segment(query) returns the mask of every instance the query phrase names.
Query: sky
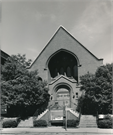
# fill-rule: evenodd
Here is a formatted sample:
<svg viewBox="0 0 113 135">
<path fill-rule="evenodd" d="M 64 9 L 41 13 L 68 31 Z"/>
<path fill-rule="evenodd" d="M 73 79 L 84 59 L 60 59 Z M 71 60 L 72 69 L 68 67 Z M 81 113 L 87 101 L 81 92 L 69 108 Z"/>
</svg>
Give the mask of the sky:
<svg viewBox="0 0 113 135">
<path fill-rule="evenodd" d="M 0 18 L 0 31 L 1 49 L 10 55 L 14 54 L 17 55 L 18 53 L 22 54 L 26 54 L 27 59 L 32 59 L 33 62 L 39 54 L 53 36 L 60 26 L 62 26 L 82 44 L 98 58 L 104 58 L 103 64 L 109 63 L 113 62 L 112 56 L 113 50 L 112 46 L 113 42 L 112 38 L 113 34 L 112 29 L 112 21 L 113 13 L 112 15 L 113 7 L 113 0 L 2 0 L 2 6 L 0 6 L 1 11 Z"/>
</svg>

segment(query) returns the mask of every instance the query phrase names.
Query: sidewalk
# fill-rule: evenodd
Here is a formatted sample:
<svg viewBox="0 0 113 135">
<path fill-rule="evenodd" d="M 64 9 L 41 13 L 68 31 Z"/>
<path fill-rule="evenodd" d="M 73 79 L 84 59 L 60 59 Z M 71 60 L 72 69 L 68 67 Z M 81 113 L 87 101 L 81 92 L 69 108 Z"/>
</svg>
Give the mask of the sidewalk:
<svg viewBox="0 0 113 135">
<path fill-rule="evenodd" d="M 73 128 L 75 129 L 71 128 L 68 128 L 67 131 L 61 127 L 49 127 L 47 128 L 5 128 L 0 130 L 0 133 L 5 134 L 9 134 L 22 133 L 20 134 L 25 133 L 84 133 L 88 134 L 86 133 L 91 134 L 104 134 L 109 135 L 113 134 L 113 129 L 106 129 L 92 128 Z"/>
</svg>

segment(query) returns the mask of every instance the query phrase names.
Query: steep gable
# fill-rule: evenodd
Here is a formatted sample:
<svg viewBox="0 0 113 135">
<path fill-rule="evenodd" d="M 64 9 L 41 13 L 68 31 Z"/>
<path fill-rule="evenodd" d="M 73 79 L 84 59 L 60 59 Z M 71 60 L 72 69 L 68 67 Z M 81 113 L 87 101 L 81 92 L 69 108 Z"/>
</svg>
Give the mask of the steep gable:
<svg viewBox="0 0 113 135">
<path fill-rule="evenodd" d="M 53 36 L 50 40 L 45 47 L 38 56 L 29 68 L 29 70 L 34 70 L 38 69 L 39 75 L 46 80 L 48 80 L 48 77 L 49 71 L 47 71 L 48 69 L 48 64 L 51 58 L 58 53 L 62 51 L 66 52 L 74 56 L 77 61 L 77 65 L 78 67 L 81 66 L 79 69 L 79 76 L 80 76 L 88 72 L 95 73 L 96 69 L 103 64 L 103 59 L 99 59 L 94 55 L 79 42 L 66 30 L 62 27 L 60 27 Z"/>
<path fill-rule="evenodd" d="M 41 52 L 37 57 L 33 63 L 31 64 L 30 69 L 37 60 L 43 53 L 50 44 L 56 37 L 60 36 L 61 33 L 64 33 L 71 38 L 76 42 L 77 42 L 79 46 L 80 46 L 91 55 L 92 55 L 92 58 L 93 56 L 96 60 L 101 61 L 104 59 L 99 59 L 93 54 L 85 47 L 77 40 L 67 31 L 64 27 L 60 26 L 59 29 L 58 29 L 50 40 Z M 64 48 L 61 46 L 62 47 L 58 49 L 60 49 Z M 73 45 L 73 47 L 74 47 L 74 46 Z"/>
</svg>

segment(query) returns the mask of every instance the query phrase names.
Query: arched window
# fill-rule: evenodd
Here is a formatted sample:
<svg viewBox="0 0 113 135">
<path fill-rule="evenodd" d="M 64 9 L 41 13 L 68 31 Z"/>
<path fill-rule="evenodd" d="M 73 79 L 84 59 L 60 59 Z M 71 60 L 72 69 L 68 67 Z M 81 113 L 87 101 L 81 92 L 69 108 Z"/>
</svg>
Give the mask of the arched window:
<svg viewBox="0 0 113 135">
<path fill-rule="evenodd" d="M 60 74 L 63 75 L 64 75 L 64 70 L 62 66 L 60 69 Z"/>
<path fill-rule="evenodd" d="M 56 67 L 55 71 L 54 76 L 57 76 L 58 75 L 58 71 Z"/>
<path fill-rule="evenodd" d="M 73 67 L 73 71 L 74 77 L 77 81 L 78 79 L 78 69 L 76 65 Z"/>
<path fill-rule="evenodd" d="M 58 74 L 62 75 L 66 75 L 68 77 L 72 77 L 76 79 L 77 79 L 78 75 L 77 64 L 77 59 L 70 53 L 63 50 L 61 51 L 60 51 L 53 56 L 50 60 L 48 64 L 49 71 L 51 79 L 52 78 L 56 78 L 54 77 L 58 76 Z"/>
<path fill-rule="evenodd" d="M 68 65 L 67 70 L 67 77 L 71 77 L 71 69 Z"/>
</svg>

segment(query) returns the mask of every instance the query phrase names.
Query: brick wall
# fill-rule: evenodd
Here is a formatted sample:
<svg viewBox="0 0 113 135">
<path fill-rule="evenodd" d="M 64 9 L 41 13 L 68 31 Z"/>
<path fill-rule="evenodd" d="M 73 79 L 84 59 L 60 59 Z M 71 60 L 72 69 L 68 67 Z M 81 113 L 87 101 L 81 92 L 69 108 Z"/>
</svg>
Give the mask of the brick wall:
<svg viewBox="0 0 113 135">
<path fill-rule="evenodd" d="M 48 80 L 48 73 L 49 73 L 45 68 L 47 69 L 47 64 L 48 60 L 50 57 L 52 55 L 57 51 L 61 49 L 67 50 L 68 51 L 76 55 L 79 61 L 79 62 L 82 66 L 78 68 L 78 72 L 79 76 L 86 74 L 89 70 L 90 73 L 95 73 L 96 69 L 100 66 L 101 66 L 103 61 L 101 60 L 100 60 L 94 56 L 78 42 L 71 36 L 62 28 L 60 28 L 55 35 L 50 41 L 45 48 L 37 58 L 34 62 L 29 70 L 33 70 L 38 69 L 39 74 L 44 80 Z"/>
</svg>

